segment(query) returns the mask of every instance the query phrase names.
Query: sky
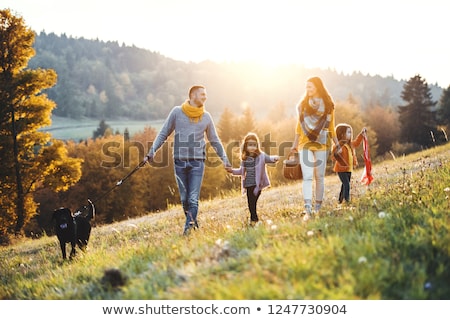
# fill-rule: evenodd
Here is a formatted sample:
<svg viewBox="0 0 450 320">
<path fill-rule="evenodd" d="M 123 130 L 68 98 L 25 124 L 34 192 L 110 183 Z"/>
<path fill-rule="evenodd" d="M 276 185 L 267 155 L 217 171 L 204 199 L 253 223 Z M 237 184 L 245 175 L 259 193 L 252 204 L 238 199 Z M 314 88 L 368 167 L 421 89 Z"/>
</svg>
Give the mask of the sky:
<svg viewBox="0 0 450 320">
<path fill-rule="evenodd" d="M 79 38 L 112 41 L 153 51 L 174 59 L 189 62 L 200 62 L 206 60 L 218 62 L 254 62 L 270 66 L 297 64 L 309 68 L 329 68 L 348 74 L 359 72 L 370 75 L 391 76 L 398 80 L 406 80 L 418 74 L 430 84 L 437 84 L 444 88 L 450 87 L 450 18 L 450 1 L 440 0 L 231 0 L 129 0 L 125 1 L 101 0 L 2 0 L 0 9 L 10 9 L 13 14 L 22 16 L 27 26 L 38 33 L 42 31 Z"/>
</svg>

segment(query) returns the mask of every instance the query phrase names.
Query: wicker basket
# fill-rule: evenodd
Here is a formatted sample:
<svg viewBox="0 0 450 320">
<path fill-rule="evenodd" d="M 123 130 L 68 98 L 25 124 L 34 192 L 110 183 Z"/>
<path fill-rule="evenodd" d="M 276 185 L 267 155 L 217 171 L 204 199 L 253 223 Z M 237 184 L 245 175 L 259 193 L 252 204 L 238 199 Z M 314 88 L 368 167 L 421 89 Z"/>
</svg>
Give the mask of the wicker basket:
<svg viewBox="0 0 450 320">
<path fill-rule="evenodd" d="M 283 161 L 283 174 L 286 179 L 295 180 L 301 180 L 302 178 L 302 174 L 300 162 L 298 153 L 290 153 L 287 159 Z"/>
</svg>

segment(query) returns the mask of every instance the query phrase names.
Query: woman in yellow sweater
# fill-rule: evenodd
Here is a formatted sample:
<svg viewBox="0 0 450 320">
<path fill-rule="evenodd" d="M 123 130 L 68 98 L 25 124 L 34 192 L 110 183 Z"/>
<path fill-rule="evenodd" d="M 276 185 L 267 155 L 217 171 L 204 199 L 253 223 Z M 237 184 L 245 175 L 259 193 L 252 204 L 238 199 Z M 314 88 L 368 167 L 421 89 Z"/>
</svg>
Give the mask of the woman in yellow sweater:
<svg viewBox="0 0 450 320">
<path fill-rule="evenodd" d="M 336 137 L 334 116 L 335 112 L 333 100 L 319 77 L 312 77 L 307 80 L 306 85 L 306 91 L 303 97 L 297 105 L 298 118 L 294 140 L 291 151 L 294 152 L 298 150 L 303 176 L 302 189 L 303 187 L 304 209 L 304 221 L 308 220 L 313 214 L 319 212 L 322 204 L 324 193 L 324 181 L 326 165 L 328 156 L 331 149 L 331 139 L 337 146 L 337 153 L 342 152 L 341 148 Z M 315 202 L 314 211 L 312 206 L 313 200 L 313 176 L 315 179 Z"/>
</svg>

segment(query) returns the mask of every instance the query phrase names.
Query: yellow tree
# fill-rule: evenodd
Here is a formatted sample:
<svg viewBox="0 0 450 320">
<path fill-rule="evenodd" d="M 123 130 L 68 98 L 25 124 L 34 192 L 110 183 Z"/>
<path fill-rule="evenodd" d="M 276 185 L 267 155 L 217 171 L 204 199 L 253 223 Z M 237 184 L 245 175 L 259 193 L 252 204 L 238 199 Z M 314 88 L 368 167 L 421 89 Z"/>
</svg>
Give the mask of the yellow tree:
<svg viewBox="0 0 450 320">
<path fill-rule="evenodd" d="M 34 54 L 33 44 L 35 36 L 34 32 L 25 26 L 23 18 L 13 15 L 9 9 L 0 10 L 0 147 L 0 160 L 2 164 L 0 191 L 0 243 L 7 240 L 10 233 L 20 234 L 25 224 L 36 212 L 36 204 L 33 198 L 33 193 L 38 187 L 45 186 L 57 191 L 64 190 L 77 181 L 81 175 L 81 160 L 67 158 L 67 152 L 62 142 L 52 141 L 50 134 L 38 130 L 51 124 L 51 113 L 56 104 L 40 91 L 51 87 L 56 83 L 57 75 L 53 70 L 46 70 L 40 69 L 34 70 L 26 69 L 29 60 Z"/>
</svg>

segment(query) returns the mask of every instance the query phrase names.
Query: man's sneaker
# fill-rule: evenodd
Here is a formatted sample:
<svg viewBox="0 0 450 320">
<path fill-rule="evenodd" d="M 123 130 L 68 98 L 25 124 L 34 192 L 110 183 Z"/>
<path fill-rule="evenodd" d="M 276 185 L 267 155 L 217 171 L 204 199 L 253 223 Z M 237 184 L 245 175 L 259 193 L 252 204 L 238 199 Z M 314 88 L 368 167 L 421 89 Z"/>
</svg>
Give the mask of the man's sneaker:
<svg viewBox="0 0 450 320">
<path fill-rule="evenodd" d="M 195 230 L 199 228 L 198 223 L 196 222 L 191 221 L 190 223 L 189 221 L 189 225 L 188 227 L 184 229 L 183 235 L 187 236 L 188 235 L 190 234 L 191 230 Z"/>
</svg>

